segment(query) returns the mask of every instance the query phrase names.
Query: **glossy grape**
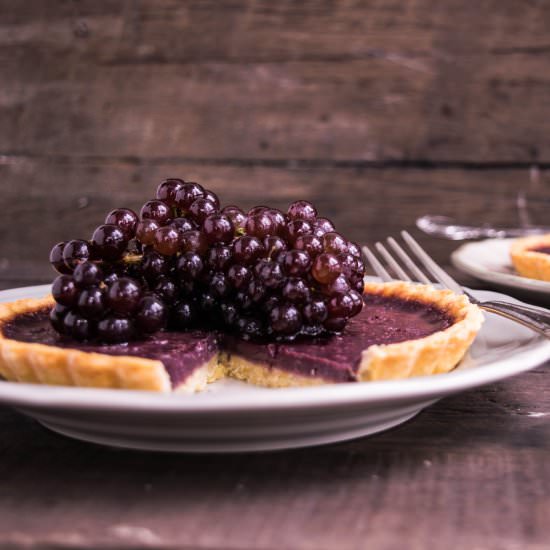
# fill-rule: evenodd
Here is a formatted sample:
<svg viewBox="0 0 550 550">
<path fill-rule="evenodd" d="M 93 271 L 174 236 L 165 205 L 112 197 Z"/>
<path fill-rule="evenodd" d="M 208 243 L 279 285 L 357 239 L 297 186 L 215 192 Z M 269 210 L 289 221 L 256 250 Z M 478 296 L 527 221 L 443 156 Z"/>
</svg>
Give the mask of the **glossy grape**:
<svg viewBox="0 0 550 550">
<path fill-rule="evenodd" d="M 312 226 L 309 222 L 302 220 L 294 220 L 289 223 L 286 227 L 286 237 L 288 241 L 293 246 L 297 238 L 303 235 L 311 234 L 313 230 Z"/>
<path fill-rule="evenodd" d="M 109 316 L 99 321 L 97 328 L 97 335 L 100 341 L 112 344 L 131 341 L 135 335 L 135 330 L 133 321 L 128 318 Z"/>
<path fill-rule="evenodd" d="M 290 277 L 285 283 L 281 291 L 283 298 L 288 301 L 294 303 L 304 303 L 310 300 L 311 293 L 307 283 L 303 279 L 295 277 Z"/>
<path fill-rule="evenodd" d="M 68 275 L 60 275 L 53 281 L 51 293 L 56 302 L 65 306 L 70 307 L 75 306 L 78 296 L 78 290 L 76 285 L 72 276 Z"/>
<path fill-rule="evenodd" d="M 86 261 L 92 256 L 92 251 L 90 245 L 87 241 L 79 239 L 71 240 L 66 243 L 63 248 L 63 259 L 66 266 L 70 271 L 74 270 L 77 265 Z"/>
<path fill-rule="evenodd" d="M 339 233 L 335 232 L 330 232 L 323 235 L 322 239 L 323 245 L 325 252 L 337 255 L 346 254 L 348 253 L 348 248 L 347 241 Z"/>
<path fill-rule="evenodd" d="M 110 224 L 106 224 L 98 227 L 94 232 L 92 237 L 92 241 L 95 251 L 100 258 L 104 260 L 111 261 L 119 259 L 122 255 L 126 247 L 127 241 L 121 229 L 115 225 Z"/>
<path fill-rule="evenodd" d="M 288 335 L 296 333 L 300 330 L 302 323 L 302 319 L 299 310 L 294 305 L 288 304 L 283 304 L 273 308 L 269 315 L 271 326 L 276 333 L 284 334 Z"/>
<path fill-rule="evenodd" d="M 82 341 L 91 339 L 94 335 L 94 326 L 92 321 L 75 312 L 69 311 L 65 316 L 63 321 L 64 333 L 76 340 Z"/>
<path fill-rule="evenodd" d="M 157 189 L 156 198 L 164 202 L 170 206 L 176 206 L 176 196 L 177 192 L 183 187 L 184 181 L 178 178 L 169 178 L 160 183 Z"/>
<path fill-rule="evenodd" d="M 166 256 L 171 256 L 175 254 L 180 247 L 180 238 L 182 238 L 182 234 L 174 227 L 170 225 L 160 227 L 156 230 L 154 235 L 153 246 L 156 251 Z"/>
<path fill-rule="evenodd" d="M 116 313 L 124 315 L 133 313 L 137 308 L 142 295 L 142 290 L 141 286 L 136 280 L 125 277 L 120 278 L 111 285 L 108 290 L 106 300 L 109 307 Z"/>
<path fill-rule="evenodd" d="M 284 284 L 285 276 L 280 264 L 272 260 L 259 260 L 255 267 L 255 273 L 259 281 L 267 287 L 272 289 L 277 288 Z"/>
<path fill-rule="evenodd" d="M 302 220 L 312 222 L 316 219 L 317 213 L 316 209 L 312 204 L 307 201 L 300 200 L 291 204 L 288 208 L 287 215 L 290 220 Z"/>
<path fill-rule="evenodd" d="M 261 239 L 269 235 L 273 234 L 274 224 L 271 217 L 267 211 L 264 211 L 251 216 L 249 215 L 247 218 L 245 226 L 245 230 L 247 234 Z"/>
<path fill-rule="evenodd" d="M 198 224 L 202 225 L 207 217 L 218 212 L 216 205 L 211 201 L 205 198 L 199 198 L 194 201 L 189 208 L 189 216 Z"/>
<path fill-rule="evenodd" d="M 332 254 L 322 253 L 314 260 L 311 272 L 316 281 L 322 284 L 328 284 L 335 280 L 339 275 L 341 271 L 341 265 L 336 256 Z"/>
<path fill-rule="evenodd" d="M 160 298 L 167 304 L 172 304 L 175 300 L 177 296 L 178 292 L 178 288 L 174 281 L 170 278 L 165 276 L 161 276 L 157 281 L 154 287 L 154 294 Z"/>
<path fill-rule="evenodd" d="M 311 264 L 311 259 L 308 253 L 302 250 L 290 250 L 285 253 L 283 261 L 283 266 L 284 270 L 288 275 L 295 276 L 302 275 L 309 271 Z"/>
<path fill-rule="evenodd" d="M 167 272 L 169 265 L 168 259 L 158 252 L 150 251 L 143 255 L 141 262 L 141 271 L 143 275 L 147 280 L 151 281 L 156 279 Z"/>
<path fill-rule="evenodd" d="M 141 220 L 150 219 L 154 220 L 160 225 L 164 224 L 172 217 L 172 213 L 171 209 L 168 204 L 159 200 L 155 199 L 147 202 L 143 205 L 140 211 L 140 216 Z"/>
<path fill-rule="evenodd" d="M 193 202 L 199 198 L 203 198 L 205 191 L 203 187 L 197 183 L 193 182 L 186 182 L 178 190 L 175 195 L 175 202 L 176 206 L 184 211 L 187 211 Z"/>
<path fill-rule="evenodd" d="M 208 242 L 213 244 L 220 243 L 228 243 L 232 240 L 234 233 L 233 225 L 229 217 L 222 214 L 211 214 L 204 219 L 202 230 Z"/>
<path fill-rule="evenodd" d="M 211 293 L 215 296 L 219 298 L 223 297 L 227 295 L 230 289 L 230 285 L 228 280 L 226 276 L 223 272 L 215 272 L 211 277 L 209 282 L 208 287 Z"/>
<path fill-rule="evenodd" d="M 184 253 L 178 258 L 177 265 L 177 274 L 180 279 L 189 281 L 196 280 L 202 273 L 204 266 L 203 261 L 198 253 L 189 251 Z"/>
<path fill-rule="evenodd" d="M 56 303 L 54 307 L 50 310 L 49 317 L 50 322 L 53 327 L 56 331 L 60 333 L 64 333 L 64 316 L 71 310 L 67 307 L 60 304 Z"/>
<path fill-rule="evenodd" d="M 171 309 L 171 322 L 174 327 L 179 330 L 185 330 L 192 327 L 195 323 L 198 317 L 195 305 L 192 301 L 180 301 Z"/>
<path fill-rule="evenodd" d="M 105 312 L 106 307 L 105 304 L 105 292 L 97 286 L 92 286 L 81 291 L 78 297 L 77 306 L 81 315 L 89 319 L 99 319 Z"/>
<path fill-rule="evenodd" d="M 70 274 L 72 270 L 66 265 L 63 256 L 63 252 L 66 242 L 59 242 L 50 250 L 49 260 L 52 266 L 58 273 L 63 274 Z"/>
<path fill-rule="evenodd" d="M 249 265 L 256 261 L 264 252 L 263 245 L 258 238 L 250 236 L 243 236 L 236 239 L 233 243 L 233 257 L 236 262 L 245 265 Z"/>
<path fill-rule="evenodd" d="M 327 307 L 323 299 L 316 298 L 311 301 L 304 306 L 303 310 L 303 314 L 304 318 L 308 323 L 312 325 L 322 323 L 327 319 L 328 313 Z"/>
<path fill-rule="evenodd" d="M 203 233 L 197 230 L 191 230 L 187 231 L 180 236 L 180 250 L 183 252 L 195 252 L 201 255 L 207 251 L 208 247 L 208 243 Z"/>
<path fill-rule="evenodd" d="M 206 262 L 208 267 L 212 270 L 217 271 L 223 271 L 228 268 L 232 259 L 232 253 L 231 249 L 227 246 L 214 246 L 208 250 Z"/>
<path fill-rule="evenodd" d="M 99 285 L 103 278 L 103 271 L 97 264 L 88 261 L 80 264 L 76 267 L 73 273 L 74 282 L 78 287 L 82 288 L 93 285 Z"/>
<path fill-rule="evenodd" d="M 146 334 L 151 334 L 163 329 L 166 325 L 168 316 L 168 309 L 162 300 L 158 297 L 154 295 L 149 295 L 143 297 L 140 301 L 135 316 L 135 322 L 137 329 Z"/>
<path fill-rule="evenodd" d="M 320 238 L 312 234 L 305 234 L 307 235 L 302 235 L 296 238 L 294 242 L 294 248 L 298 250 L 302 250 L 308 253 L 311 258 L 314 258 L 318 255 L 324 251 L 323 244 Z"/>
<path fill-rule="evenodd" d="M 233 264 L 229 269 L 227 274 L 229 283 L 237 290 L 246 287 L 250 281 L 252 276 L 250 270 L 244 266 L 239 264 Z"/>
<path fill-rule="evenodd" d="M 126 241 L 134 237 L 136 233 L 136 229 L 139 219 L 137 215 L 133 210 L 126 208 L 119 208 L 111 211 L 105 218 L 105 224 L 112 225 L 116 225 L 124 234 Z"/>
<path fill-rule="evenodd" d="M 211 190 L 205 189 L 203 197 L 211 202 L 215 205 L 216 209 L 220 209 L 220 202 L 218 196 L 213 192 Z"/>
<path fill-rule="evenodd" d="M 331 221 L 325 218 L 319 217 L 313 223 L 313 234 L 318 237 L 322 237 L 325 233 L 331 232 L 335 230 L 335 228 Z"/>
<path fill-rule="evenodd" d="M 346 294 L 339 294 L 335 296 L 331 297 L 328 303 L 328 312 L 329 318 L 342 317 L 346 318 L 350 316 L 354 308 L 354 301 L 349 294 L 345 293 Z"/>
<path fill-rule="evenodd" d="M 276 259 L 279 253 L 288 250 L 288 247 L 285 240 L 278 236 L 273 235 L 267 237 L 263 239 L 263 244 L 265 251 L 265 256 L 270 259 Z"/>
<path fill-rule="evenodd" d="M 241 232 L 244 228 L 247 217 L 243 211 L 239 207 L 231 205 L 224 207 L 220 213 L 228 217 L 232 223 L 235 233 Z"/>
<path fill-rule="evenodd" d="M 150 219 L 140 221 L 137 225 L 136 230 L 136 239 L 144 245 L 152 245 L 154 242 L 156 230 L 160 227 L 159 223 L 154 220 Z"/>
</svg>

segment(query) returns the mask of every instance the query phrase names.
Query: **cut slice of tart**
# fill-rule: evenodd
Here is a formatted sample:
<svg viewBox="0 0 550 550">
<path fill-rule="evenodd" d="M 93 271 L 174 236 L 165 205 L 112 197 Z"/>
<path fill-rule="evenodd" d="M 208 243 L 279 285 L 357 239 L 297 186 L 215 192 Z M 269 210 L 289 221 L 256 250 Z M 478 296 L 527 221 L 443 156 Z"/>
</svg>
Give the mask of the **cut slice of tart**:
<svg viewBox="0 0 550 550">
<path fill-rule="evenodd" d="M 455 367 L 467 351 L 482 323 L 482 313 L 464 296 L 458 296 L 447 290 L 437 290 L 429 286 L 396 282 L 392 283 L 367 283 L 364 294 L 365 306 L 360 314 L 351 319 L 342 334 L 321 338 L 299 339 L 291 343 L 256 343 L 213 332 L 161 332 L 140 341 L 114 345 L 78 343 L 60 336 L 50 326 L 48 312 L 53 303 L 52 299 L 26 300 L 0 305 L 0 374 L 7 380 L 33 383 L 158 391 L 200 391 L 208 383 L 225 376 L 268 387 L 282 387 L 401 378 L 447 372 Z"/>
<path fill-rule="evenodd" d="M 510 247 L 510 254 L 512 262 L 517 272 L 524 277 L 546 281 L 550 281 L 550 233 L 544 235 L 527 237 L 515 240 Z"/>
</svg>

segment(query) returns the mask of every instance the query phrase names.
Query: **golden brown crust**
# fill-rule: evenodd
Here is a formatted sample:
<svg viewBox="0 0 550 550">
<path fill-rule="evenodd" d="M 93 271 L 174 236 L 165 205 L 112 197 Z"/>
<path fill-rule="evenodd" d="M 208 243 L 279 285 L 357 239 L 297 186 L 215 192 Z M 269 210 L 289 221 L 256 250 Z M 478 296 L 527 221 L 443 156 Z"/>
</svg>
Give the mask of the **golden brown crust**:
<svg viewBox="0 0 550 550">
<path fill-rule="evenodd" d="M 537 247 L 550 246 L 550 233 L 544 235 L 527 237 L 515 240 L 510 247 L 510 254 L 512 262 L 517 272 L 522 276 L 539 280 L 550 281 L 550 255 L 538 252 L 532 249 Z"/>
<path fill-rule="evenodd" d="M 384 380 L 443 373 L 452 370 L 463 357 L 473 341 L 483 322 L 483 316 L 479 308 L 470 302 L 465 295 L 457 295 L 449 290 L 440 290 L 428 285 L 421 285 L 402 282 L 393 282 L 389 283 L 366 283 L 365 292 L 395 297 L 407 300 L 417 300 L 436 307 L 451 317 L 455 322 L 446 329 L 422 338 L 394 344 L 371 346 L 363 351 L 357 378 L 362 381 Z"/>
<path fill-rule="evenodd" d="M 0 305 L 0 374 L 9 381 L 90 387 L 131 389 L 167 392 L 171 387 L 168 374 L 160 361 L 128 356 L 116 356 L 74 350 L 39 344 L 31 344 L 8 339 L 2 335 L 1 325 L 19 314 L 35 311 L 54 304 L 51 296 L 38 300 L 24 300 Z M 366 381 L 400 378 L 446 372 L 452 369 L 466 353 L 482 323 L 483 317 L 477 306 L 471 304 L 465 296 L 458 296 L 447 290 L 438 290 L 430 286 L 400 282 L 388 283 L 367 283 L 365 292 L 411 300 L 418 300 L 437 307 L 456 321 L 448 328 L 423 338 L 396 344 L 372 346 L 363 351 L 357 380 Z M 318 385 L 328 383 L 323 378 L 298 375 L 265 365 L 255 363 L 237 355 L 230 355 L 222 352 L 194 372 L 176 391 L 181 392 L 200 391 L 209 383 L 226 376 L 269 387 L 280 387 Z"/>
<path fill-rule="evenodd" d="M 98 353 L 85 352 L 40 344 L 22 342 L 5 338 L 0 329 L 0 374 L 9 381 L 69 386 L 128 389 L 167 392 L 171 389 L 170 380 L 162 362 L 133 356 L 114 356 Z M 8 303 L 0 304 L 0 327 L 16 315 L 36 311 L 54 304 L 53 299 L 49 296 L 42 299 L 29 299 Z"/>
</svg>

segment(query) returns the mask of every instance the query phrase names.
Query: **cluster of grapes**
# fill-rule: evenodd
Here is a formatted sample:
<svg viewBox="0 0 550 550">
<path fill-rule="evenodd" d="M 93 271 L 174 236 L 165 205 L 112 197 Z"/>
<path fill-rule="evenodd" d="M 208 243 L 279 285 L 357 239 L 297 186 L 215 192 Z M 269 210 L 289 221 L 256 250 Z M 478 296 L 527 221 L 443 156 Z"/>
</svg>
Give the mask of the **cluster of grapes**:
<svg viewBox="0 0 550 550">
<path fill-rule="evenodd" d="M 94 231 L 91 241 L 74 240 L 54 245 L 50 255 L 51 264 L 60 273 L 51 288 L 56 304 L 50 315 L 51 323 L 58 332 L 79 340 L 96 340 L 109 343 L 123 342 L 167 328 L 175 330 L 214 326 L 251 339 L 292 339 L 301 334 L 312 336 L 341 331 L 349 319 L 361 311 L 364 267 L 358 246 L 340 235 L 328 219 L 319 217 L 315 208 L 308 201 L 296 201 L 286 212 L 260 205 L 246 213 L 236 206 L 220 207 L 218 196 L 198 184 L 170 178 L 159 185 L 155 199 L 144 203 L 139 215 L 129 209 L 119 208 L 109 213 L 104 223 Z"/>
</svg>

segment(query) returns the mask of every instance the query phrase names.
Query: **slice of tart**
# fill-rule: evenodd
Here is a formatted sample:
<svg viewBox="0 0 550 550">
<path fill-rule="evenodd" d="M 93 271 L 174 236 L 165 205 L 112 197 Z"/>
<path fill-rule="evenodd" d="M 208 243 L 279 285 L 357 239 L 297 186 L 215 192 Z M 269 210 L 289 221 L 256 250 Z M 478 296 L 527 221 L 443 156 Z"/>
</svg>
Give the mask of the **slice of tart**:
<svg viewBox="0 0 550 550">
<path fill-rule="evenodd" d="M 481 311 L 465 297 L 424 285 L 396 282 L 392 283 L 369 283 L 365 286 L 363 311 L 350 320 L 342 334 L 316 338 L 302 338 L 290 343 L 255 343 L 215 332 L 196 331 L 182 332 L 163 331 L 141 340 L 112 345 L 79 343 L 57 334 L 50 325 L 48 314 L 53 299 L 25 300 L 0 305 L 0 373 L 6 380 L 59 385 L 159 391 L 200 391 L 210 382 L 226 376 L 263 386 L 282 387 L 403 378 L 447 372 L 455 367 L 470 346 L 483 321 Z"/>
<path fill-rule="evenodd" d="M 510 247 L 510 254 L 512 262 L 517 272 L 522 276 L 539 280 L 550 281 L 550 233 L 544 235 L 527 237 L 515 240 Z"/>
</svg>

